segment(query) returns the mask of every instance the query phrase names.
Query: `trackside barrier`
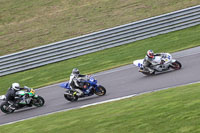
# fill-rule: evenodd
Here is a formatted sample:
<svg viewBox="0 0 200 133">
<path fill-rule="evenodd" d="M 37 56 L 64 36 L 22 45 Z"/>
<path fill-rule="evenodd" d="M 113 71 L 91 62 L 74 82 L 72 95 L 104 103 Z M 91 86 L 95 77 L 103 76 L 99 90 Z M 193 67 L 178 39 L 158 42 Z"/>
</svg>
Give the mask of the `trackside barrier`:
<svg viewBox="0 0 200 133">
<path fill-rule="evenodd" d="M 135 22 L 108 29 L 74 38 L 54 43 L 34 48 L 19 52 L 3 56 L 0 56 L 0 76 L 2 76 L 17 72 L 26 70 L 61 61 L 83 55 L 94 52 L 113 47 L 133 42 L 162 34 L 186 28 L 200 24 L 200 5 L 188 8 L 165 14 Z"/>
</svg>

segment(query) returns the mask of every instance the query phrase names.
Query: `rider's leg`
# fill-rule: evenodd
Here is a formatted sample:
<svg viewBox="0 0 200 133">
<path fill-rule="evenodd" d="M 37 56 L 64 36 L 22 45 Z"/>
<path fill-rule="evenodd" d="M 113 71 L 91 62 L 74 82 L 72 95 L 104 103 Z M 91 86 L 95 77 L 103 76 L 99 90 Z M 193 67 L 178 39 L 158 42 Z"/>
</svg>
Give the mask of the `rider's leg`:
<svg viewBox="0 0 200 133">
<path fill-rule="evenodd" d="M 143 65 L 144 69 L 148 70 L 150 73 L 151 75 L 154 71 L 154 70 L 150 68 L 150 66 L 151 64 L 147 61 L 143 63 Z"/>
</svg>

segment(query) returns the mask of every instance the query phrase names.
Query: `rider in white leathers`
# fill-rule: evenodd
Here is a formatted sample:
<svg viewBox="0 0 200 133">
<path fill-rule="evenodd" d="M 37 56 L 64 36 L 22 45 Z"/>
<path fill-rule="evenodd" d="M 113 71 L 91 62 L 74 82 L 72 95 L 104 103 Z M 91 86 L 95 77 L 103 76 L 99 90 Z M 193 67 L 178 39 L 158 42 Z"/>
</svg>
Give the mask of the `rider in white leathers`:
<svg viewBox="0 0 200 133">
<path fill-rule="evenodd" d="M 75 67 L 72 71 L 71 76 L 70 74 L 70 79 L 69 83 L 71 88 L 76 91 L 78 96 L 82 96 L 83 95 L 83 91 L 82 90 L 84 85 L 84 81 L 88 80 L 88 76 L 86 75 L 81 75 L 78 69 L 76 68 Z"/>
<path fill-rule="evenodd" d="M 149 50 L 148 49 L 147 54 L 144 59 L 143 64 L 144 70 L 140 69 L 139 71 L 145 71 L 145 69 L 149 71 L 151 73 L 155 72 L 154 71 L 150 66 L 151 66 L 153 61 L 154 61 L 155 57 L 156 56 L 160 56 L 164 59 L 166 57 L 166 53 L 153 54 L 155 53 L 151 50 Z M 160 63 L 161 65 L 164 64 L 165 61 L 163 60 L 162 59 Z"/>
</svg>

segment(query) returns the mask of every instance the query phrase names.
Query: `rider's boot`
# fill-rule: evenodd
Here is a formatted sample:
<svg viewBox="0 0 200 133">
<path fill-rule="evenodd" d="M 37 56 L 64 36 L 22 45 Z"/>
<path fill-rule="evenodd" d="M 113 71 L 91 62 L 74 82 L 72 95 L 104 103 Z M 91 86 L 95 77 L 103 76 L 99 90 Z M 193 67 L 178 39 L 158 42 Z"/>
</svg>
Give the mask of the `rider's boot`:
<svg viewBox="0 0 200 133">
<path fill-rule="evenodd" d="M 75 89 L 75 93 L 74 91 L 75 95 L 77 95 L 79 97 L 81 97 L 85 94 L 79 89 Z"/>
<path fill-rule="evenodd" d="M 15 110 L 16 109 L 15 104 L 15 102 L 13 101 L 8 101 L 9 105 L 9 108 L 13 110 Z"/>
<path fill-rule="evenodd" d="M 17 108 L 13 105 L 9 105 L 9 108 L 13 110 L 15 110 Z"/>
<path fill-rule="evenodd" d="M 150 74 L 152 74 L 156 71 L 148 67 L 146 67 L 149 71 Z"/>
<path fill-rule="evenodd" d="M 142 72 L 145 70 L 142 68 L 141 68 L 137 71 Z"/>
</svg>

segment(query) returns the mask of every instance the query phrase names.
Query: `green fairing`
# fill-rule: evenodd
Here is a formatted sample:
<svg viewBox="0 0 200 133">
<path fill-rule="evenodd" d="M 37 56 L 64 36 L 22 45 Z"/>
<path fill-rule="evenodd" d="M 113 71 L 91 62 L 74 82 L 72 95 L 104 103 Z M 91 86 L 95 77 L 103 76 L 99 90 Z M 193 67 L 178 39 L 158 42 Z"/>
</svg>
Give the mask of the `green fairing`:
<svg viewBox="0 0 200 133">
<path fill-rule="evenodd" d="M 19 95 L 23 95 L 21 96 L 25 95 L 25 91 L 18 91 L 17 94 Z"/>
<path fill-rule="evenodd" d="M 31 93 L 27 93 L 30 95 L 28 96 L 33 96 L 35 95 Z"/>
<path fill-rule="evenodd" d="M 20 91 L 18 91 L 17 94 L 22 96 L 28 93 L 30 97 L 31 96 L 34 96 L 34 94 L 30 92 Z"/>
</svg>

